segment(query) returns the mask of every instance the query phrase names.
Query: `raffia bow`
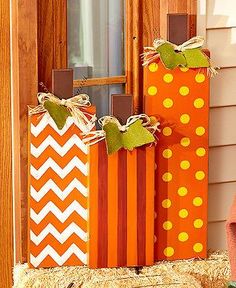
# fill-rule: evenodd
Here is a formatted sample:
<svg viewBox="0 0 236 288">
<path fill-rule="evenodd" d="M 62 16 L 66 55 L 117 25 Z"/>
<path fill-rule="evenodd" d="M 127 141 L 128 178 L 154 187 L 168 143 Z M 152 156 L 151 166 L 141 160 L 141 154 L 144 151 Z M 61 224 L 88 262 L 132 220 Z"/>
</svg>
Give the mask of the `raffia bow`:
<svg viewBox="0 0 236 288">
<path fill-rule="evenodd" d="M 46 112 L 48 111 L 45 107 L 44 105 L 46 101 L 49 101 L 59 106 L 63 106 L 67 108 L 71 115 L 74 119 L 76 123 L 80 130 L 84 133 L 88 132 L 94 128 L 95 124 L 96 119 L 97 121 L 96 115 L 93 115 L 87 112 L 82 111 L 81 108 L 91 107 L 91 104 L 89 100 L 89 96 L 85 94 L 80 94 L 68 99 L 60 99 L 51 93 L 38 93 L 38 100 L 40 104 L 37 106 L 33 108 L 29 107 L 29 115 L 31 115 Z"/>
<path fill-rule="evenodd" d="M 105 116 L 99 119 L 98 122 L 102 129 L 103 128 L 104 124 L 105 125 L 109 123 L 115 123 L 120 131 L 122 132 L 126 132 L 130 126 L 136 122 L 138 120 L 142 120 L 142 126 L 146 128 L 147 130 L 153 134 L 157 131 L 160 131 L 159 127 L 160 123 L 157 121 L 153 124 L 150 117 L 149 117 L 145 114 L 140 114 L 138 115 L 134 115 L 128 118 L 126 123 L 125 125 L 121 125 L 117 118 L 113 116 Z M 89 145 L 93 145 L 105 139 L 106 137 L 106 132 L 103 130 L 91 131 L 87 133 L 83 133 L 84 138 L 83 141 L 84 143 Z"/>
</svg>

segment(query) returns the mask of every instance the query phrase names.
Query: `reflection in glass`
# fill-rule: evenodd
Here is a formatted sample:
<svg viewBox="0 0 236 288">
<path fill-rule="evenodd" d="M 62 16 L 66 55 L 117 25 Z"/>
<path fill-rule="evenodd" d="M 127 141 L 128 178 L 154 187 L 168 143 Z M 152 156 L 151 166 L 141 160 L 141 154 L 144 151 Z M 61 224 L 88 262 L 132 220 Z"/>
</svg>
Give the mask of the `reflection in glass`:
<svg viewBox="0 0 236 288">
<path fill-rule="evenodd" d="M 124 0 L 68 0 L 68 62 L 70 67 L 74 69 L 74 79 L 82 78 L 84 76 L 89 78 L 108 77 L 120 75 L 124 75 Z M 96 102 L 98 105 L 98 112 L 99 116 L 109 113 L 109 95 L 115 93 L 123 93 L 123 85 L 113 85 L 100 87 L 84 88 L 94 100 L 96 96 Z"/>
</svg>

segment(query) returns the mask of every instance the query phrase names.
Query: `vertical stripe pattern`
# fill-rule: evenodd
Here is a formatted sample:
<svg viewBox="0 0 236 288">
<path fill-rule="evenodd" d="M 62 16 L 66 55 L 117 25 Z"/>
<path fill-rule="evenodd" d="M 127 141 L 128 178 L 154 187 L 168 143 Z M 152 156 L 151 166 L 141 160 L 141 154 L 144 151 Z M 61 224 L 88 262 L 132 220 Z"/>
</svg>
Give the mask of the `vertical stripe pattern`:
<svg viewBox="0 0 236 288">
<path fill-rule="evenodd" d="M 131 152 L 122 149 L 117 153 L 110 156 L 106 155 L 106 148 L 103 142 L 94 145 L 90 150 L 89 173 L 89 187 L 90 192 L 89 203 L 89 259 L 88 264 L 90 268 L 96 268 L 153 265 L 154 216 L 154 166 L 155 158 L 154 147 L 145 147 L 136 149 Z M 97 207 L 93 202 L 97 196 L 98 202 Z M 98 158 L 98 162 L 92 160 Z M 97 185 L 98 189 L 94 189 Z"/>
</svg>

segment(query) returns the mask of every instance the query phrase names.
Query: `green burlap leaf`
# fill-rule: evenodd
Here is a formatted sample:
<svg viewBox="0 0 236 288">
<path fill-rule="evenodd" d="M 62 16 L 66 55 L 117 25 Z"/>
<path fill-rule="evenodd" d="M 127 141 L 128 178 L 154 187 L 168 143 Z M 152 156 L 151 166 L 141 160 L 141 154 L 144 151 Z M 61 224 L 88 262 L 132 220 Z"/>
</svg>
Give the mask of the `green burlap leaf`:
<svg viewBox="0 0 236 288">
<path fill-rule="evenodd" d="M 232 281 L 230 282 L 229 282 L 227 287 L 230 288 L 235 288 L 236 286 L 236 282 Z"/>
<path fill-rule="evenodd" d="M 111 122 L 104 125 L 103 128 L 106 133 L 106 142 L 108 155 L 117 152 L 119 149 L 124 148 L 130 151 L 131 151 L 135 148 L 148 144 L 152 143 L 156 140 L 155 139 L 152 133 L 148 131 L 145 127 L 142 126 L 142 122 L 141 120 L 137 120 L 137 121 L 130 125 L 126 132 L 121 132 L 118 127 L 117 124 Z"/>
<path fill-rule="evenodd" d="M 156 140 L 155 139 L 152 133 L 147 130 L 147 129 L 143 127 L 142 122 L 141 120 L 137 120 L 137 121 L 130 125 L 127 131 L 123 133 L 123 142 L 124 148 L 130 150 L 131 152 L 134 148 L 142 146 L 146 144 L 152 143 Z"/>
<path fill-rule="evenodd" d="M 182 53 L 176 53 L 172 45 L 168 43 L 165 43 L 163 44 L 157 48 L 157 51 L 160 55 L 160 57 L 162 61 L 167 69 L 173 69 L 179 66 L 186 66 L 187 64 L 186 60 Z"/>
<path fill-rule="evenodd" d="M 106 133 L 106 141 L 108 155 L 116 152 L 121 148 L 123 147 L 122 133 L 120 131 L 117 125 L 117 124 L 111 122 L 106 124 L 103 127 L 103 129 Z"/>
<path fill-rule="evenodd" d="M 57 126 L 59 130 L 63 129 L 64 126 L 68 117 L 72 115 L 71 114 L 65 106 L 59 105 L 56 104 L 48 100 L 44 102 L 44 107 L 48 112 L 54 121 Z"/>
<path fill-rule="evenodd" d="M 210 65 L 209 61 L 207 57 L 199 48 L 194 48 L 196 49 L 188 49 L 182 52 L 185 58 L 186 58 L 187 66 L 189 68 L 208 68 Z"/>
</svg>

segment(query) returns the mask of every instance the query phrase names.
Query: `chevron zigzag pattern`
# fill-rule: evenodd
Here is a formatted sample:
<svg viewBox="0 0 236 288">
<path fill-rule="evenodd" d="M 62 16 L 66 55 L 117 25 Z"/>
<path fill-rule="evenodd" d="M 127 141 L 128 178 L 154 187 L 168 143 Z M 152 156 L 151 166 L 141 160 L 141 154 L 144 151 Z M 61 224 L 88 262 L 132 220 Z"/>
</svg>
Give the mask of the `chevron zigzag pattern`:
<svg viewBox="0 0 236 288">
<path fill-rule="evenodd" d="M 51 190 L 62 200 L 65 200 L 69 194 L 70 194 L 73 189 L 77 189 L 79 193 L 80 193 L 85 197 L 89 196 L 88 195 L 88 190 L 78 179 L 74 178 L 67 187 L 63 190 L 60 189 L 52 179 L 49 179 L 43 187 L 37 191 L 36 191 L 32 185 L 31 184 L 30 190 L 31 196 L 34 200 L 38 202 Z"/>
<path fill-rule="evenodd" d="M 81 141 L 81 132 L 78 126 L 74 121 L 72 117 L 68 117 L 65 125 L 62 131 L 58 129 L 48 113 L 31 115 L 29 129 L 30 150 L 29 161 L 30 173 L 29 177 L 30 209 L 29 221 L 30 225 L 29 230 L 29 263 L 31 267 L 54 267 L 64 265 L 83 265 L 87 263 L 87 220 L 88 216 L 87 205 L 88 190 L 87 186 L 88 166 L 88 147 Z"/>
<path fill-rule="evenodd" d="M 49 245 L 47 245 L 37 257 L 34 257 L 31 253 L 30 257 L 30 261 L 33 265 L 34 267 L 38 267 L 43 260 L 48 256 L 52 257 L 59 266 L 62 266 L 73 254 L 77 256 L 81 261 L 82 263 L 87 264 L 87 253 L 83 253 L 75 244 L 72 244 L 66 251 L 63 255 L 59 255 L 56 250 Z"/>
</svg>

